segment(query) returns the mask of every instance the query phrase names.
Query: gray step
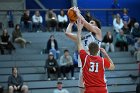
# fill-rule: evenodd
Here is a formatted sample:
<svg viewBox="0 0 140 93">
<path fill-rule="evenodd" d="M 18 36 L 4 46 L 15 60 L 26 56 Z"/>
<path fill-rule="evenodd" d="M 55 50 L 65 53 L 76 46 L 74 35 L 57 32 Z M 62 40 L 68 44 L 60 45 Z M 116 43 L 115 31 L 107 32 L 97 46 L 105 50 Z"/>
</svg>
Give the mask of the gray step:
<svg viewBox="0 0 140 93">
<path fill-rule="evenodd" d="M 136 93 L 135 90 L 136 92 L 135 88 L 136 90 L 136 85 L 122 85 L 118 86 L 108 86 L 108 92 L 111 93 Z M 53 90 L 57 88 L 52 88 L 54 89 L 40 89 L 34 90 L 36 89 L 31 90 L 32 93 L 39 93 L 41 90 L 41 93 L 46 93 L 46 91 L 49 93 L 53 93 Z M 67 88 L 63 87 L 66 89 L 71 93 L 79 93 L 79 88 L 78 87 L 72 88 Z"/>
<path fill-rule="evenodd" d="M 24 68 L 19 68 L 19 73 L 23 74 L 26 73 L 26 74 L 29 73 L 44 73 L 45 71 L 43 67 L 28 67 Z M 11 74 L 12 69 L 10 68 L 0 68 L 1 73 L 0 74 Z"/>
<path fill-rule="evenodd" d="M 22 55 L 15 54 L 11 55 L 1 55 L 0 57 L 0 61 L 9 61 L 13 60 L 14 61 L 19 61 L 17 60 L 22 61 L 27 61 L 40 60 L 45 60 L 46 59 L 46 55 L 37 54 L 27 55 Z"/>
<path fill-rule="evenodd" d="M 56 89 L 56 82 L 50 81 L 53 83 L 55 84 L 51 84 L 52 88 L 49 88 L 47 83 L 49 82 L 43 82 L 45 83 L 42 82 L 41 84 L 39 82 L 38 84 L 36 83 L 32 83 L 35 84 L 35 86 L 34 84 L 35 89 L 30 89 L 34 87 L 30 87 L 33 86 L 30 82 L 30 84 L 28 83 L 25 83 L 29 86 L 31 93 L 41 93 L 39 92 L 44 93 L 46 93 L 47 90 L 47 93 L 52 93 L 53 90 Z M 131 84 L 133 85 L 117 85 L 107 86 L 108 90 L 109 93 L 114 93 L 112 92 L 119 93 L 132 93 L 130 92 L 135 93 L 136 89 L 136 84 Z M 69 81 L 68 84 L 64 83 L 68 81 L 63 81 L 63 88 L 65 88 L 69 90 L 69 91 L 73 91 L 69 93 L 78 93 L 79 88 L 78 87 L 74 85 L 75 86 L 67 86 L 69 83 L 69 85 L 75 82 L 75 80 L 71 81 Z M 41 86 L 43 86 L 39 89 L 38 90 L 36 86 L 38 85 L 39 86 L 39 83 L 40 85 Z M 7 86 L 6 84 L 2 84 L 2 85 Z M 52 86 L 53 85 L 55 86 Z"/>
<path fill-rule="evenodd" d="M 34 61 L 28 61 L 30 62 L 26 61 L 25 62 L 23 61 L 21 65 L 20 62 L 16 62 L 15 64 L 11 64 L 11 67 L 10 64 L 8 66 L 11 68 L 0 68 L 0 71 L 2 71 L 0 74 L 11 74 L 8 72 L 11 72 L 11 69 L 13 65 L 15 65 L 19 68 L 19 72 L 22 73 L 43 73 L 44 71 L 45 60 L 44 62 L 42 61 L 36 61 L 32 62 Z M 129 70 L 138 70 L 138 64 L 117 64 L 116 63 L 115 68 L 116 66 L 115 71 L 117 70 L 118 71 L 123 70 L 127 71 L 127 70 L 131 71 Z M 37 64 L 34 62 L 39 62 Z"/>
<path fill-rule="evenodd" d="M 41 67 L 45 66 L 45 60 L 41 61 L 43 60 L 35 60 L 33 61 L 4 61 L 0 62 L 0 66 L 1 68 L 12 67 L 16 66 L 17 67 L 32 67 L 43 66 Z"/>
<path fill-rule="evenodd" d="M 121 77 L 119 78 L 123 77 L 121 78 L 125 77 L 128 77 L 130 74 L 136 76 L 138 75 L 138 70 L 130 71 L 132 70 L 128 71 L 106 71 L 105 74 L 106 78 L 112 78 L 119 77 L 117 78 Z M 22 74 L 23 77 L 25 81 L 36 81 L 47 80 L 47 74 L 40 74 L 36 73 L 34 74 L 30 74 L 26 73 L 28 74 Z M 6 82 L 8 78 L 9 75 L 1 75 L 0 80 L 0 82 Z M 74 75 L 77 80 L 79 77 L 79 72 L 75 72 Z M 55 77 L 52 73 L 52 76 L 50 77 Z M 69 76 L 68 74 L 69 78 L 71 77 L 70 73 Z"/>
</svg>

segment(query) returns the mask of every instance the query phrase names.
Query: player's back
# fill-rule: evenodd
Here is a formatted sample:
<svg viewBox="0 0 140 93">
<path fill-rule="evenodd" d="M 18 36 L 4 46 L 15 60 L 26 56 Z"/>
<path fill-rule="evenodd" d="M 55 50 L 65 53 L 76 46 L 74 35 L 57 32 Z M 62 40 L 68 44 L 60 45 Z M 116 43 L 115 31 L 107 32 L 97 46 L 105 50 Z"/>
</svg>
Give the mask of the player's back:
<svg viewBox="0 0 140 93">
<path fill-rule="evenodd" d="M 83 68 L 83 78 L 85 85 L 85 87 L 106 87 L 106 82 L 104 72 L 104 63 L 103 58 L 99 57 L 100 56 L 95 56 L 87 55 L 86 59 L 85 57 L 85 62 L 82 64 Z"/>
</svg>

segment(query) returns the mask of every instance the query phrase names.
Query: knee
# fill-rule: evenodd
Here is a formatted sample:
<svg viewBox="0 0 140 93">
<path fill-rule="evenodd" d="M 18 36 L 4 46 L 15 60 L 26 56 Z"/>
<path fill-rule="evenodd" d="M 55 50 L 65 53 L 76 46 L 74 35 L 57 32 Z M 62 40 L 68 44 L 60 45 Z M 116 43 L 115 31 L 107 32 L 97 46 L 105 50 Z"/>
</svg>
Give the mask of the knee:
<svg viewBox="0 0 140 93">
<path fill-rule="evenodd" d="M 23 89 L 26 90 L 28 90 L 28 86 L 27 85 L 23 85 Z"/>
<path fill-rule="evenodd" d="M 9 86 L 9 91 L 13 91 L 14 90 L 13 86 Z"/>
</svg>

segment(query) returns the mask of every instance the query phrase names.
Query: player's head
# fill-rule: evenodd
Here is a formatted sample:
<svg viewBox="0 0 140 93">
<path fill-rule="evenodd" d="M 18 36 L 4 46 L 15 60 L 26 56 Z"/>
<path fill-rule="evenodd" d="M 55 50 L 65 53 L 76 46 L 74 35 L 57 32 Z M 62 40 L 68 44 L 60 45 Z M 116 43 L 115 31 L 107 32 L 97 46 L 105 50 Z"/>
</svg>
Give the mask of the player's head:
<svg viewBox="0 0 140 93">
<path fill-rule="evenodd" d="M 12 67 L 12 74 L 17 74 L 17 72 L 18 72 L 16 67 Z"/>
<path fill-rule="evenodd" d="M 89 49 L 90 55 L 97 55 L 98 51 L 99 51 L 99 47 L 97 43 L 93 42 L 91 43 L 90 43 L 88 47 Z"/>
<path fill-rule="evenodd" d="M 65 49 L 64 51 L 64 55 L 67 56 L 69 56 L 69 50 Z"/>
<path fill-rule="evenodd" d="M 92 18 L 92 19 L 89 23 L 94 26 L 97 26 L 100 30 L 101 28 L 101 26 L 100 21 L 94 18 Z"/>
<path fill-rule="evenodd" d="M 57 83 L 57 87 L 60 91 L 62 88 L 62 82 L 58 81 Z"/>
</svg>

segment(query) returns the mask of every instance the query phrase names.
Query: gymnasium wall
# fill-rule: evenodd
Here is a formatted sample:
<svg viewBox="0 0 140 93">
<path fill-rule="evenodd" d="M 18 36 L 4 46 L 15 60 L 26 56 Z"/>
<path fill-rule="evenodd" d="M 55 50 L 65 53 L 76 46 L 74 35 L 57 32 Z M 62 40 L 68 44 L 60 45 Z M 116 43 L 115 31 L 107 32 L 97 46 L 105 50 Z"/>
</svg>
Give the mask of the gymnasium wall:
<svg viewBox="0 0 140 93">
<path fill-rule="evenodd" d="M 111 7 L 113 0 L 77 0 L 78 7 L 81 9 L 96 9 L 107 8 L 111 8 Z M 135 17 L 140 23 L 140 16 L 139 18 L 140 12 L 139 13 L 140 5 L 140 0 L 118 0 L 121 8 L 128 8 L 129 10 L 129 14 L 131 17 Z M 71 0 L 40 0 L 40 1 L 45 7 L 47 9 L 51 8 L 56 9 L 67 9 L 71 7 Z M 91 14 L 97 18 L 101 20 L 102 25 L 112 25 L 112 14 L 110 12 L 102 11 L 91 11 Z M 26 8 L 29 9 L 41 9 L 36 3 L 34 0 L 26 0 Z M 44 16 L 44 13 L 43 14 Z"/>
</svg>

